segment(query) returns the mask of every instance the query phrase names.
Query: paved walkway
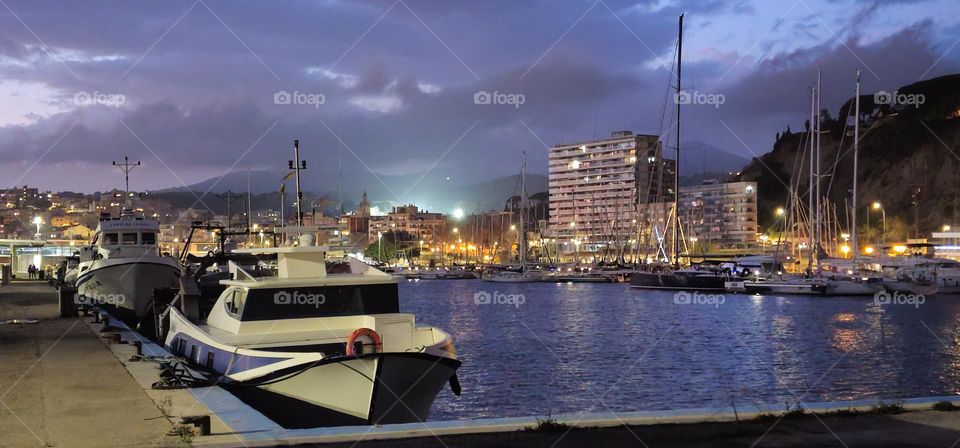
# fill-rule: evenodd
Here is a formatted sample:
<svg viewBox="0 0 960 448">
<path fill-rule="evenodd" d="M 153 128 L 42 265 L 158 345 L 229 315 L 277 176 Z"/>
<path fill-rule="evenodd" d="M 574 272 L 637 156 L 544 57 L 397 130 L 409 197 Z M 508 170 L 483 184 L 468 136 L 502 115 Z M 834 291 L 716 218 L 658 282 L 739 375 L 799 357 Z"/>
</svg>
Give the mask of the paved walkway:
<svg viewBox="0 0 960 448">
<path fill-rule="evenodd" d="M 182 445 L 180 438 L 167 436 L 172 426 L 160 410 L 94 333 L 77 318 L 58 319 L 57 292 L 42 281 L 16 281 L 7 286 L 0 286 L 0 320 L 29 318 L 40 320 L 34 324 L 0 324 L 0 447 L 28 447 L 35 446 L 64 447 L 149 447 Z"/>
</svg>

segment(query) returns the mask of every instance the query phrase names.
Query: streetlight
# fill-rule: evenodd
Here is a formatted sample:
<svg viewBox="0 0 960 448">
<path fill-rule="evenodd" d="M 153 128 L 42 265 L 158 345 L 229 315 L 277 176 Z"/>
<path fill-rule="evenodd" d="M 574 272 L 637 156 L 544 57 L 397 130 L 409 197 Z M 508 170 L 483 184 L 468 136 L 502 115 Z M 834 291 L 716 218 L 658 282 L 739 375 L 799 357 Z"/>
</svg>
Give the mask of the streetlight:
<svg viewBox="0 0 960 448">
<path fill-rule="evenodd" d="M 464 211 L 460 208 L 458 208 L 454 210 L 453 213 L 454 218 L 458 220 L 463 218 L 464 216 Z"/>
<path fill-rule="evenodd" d="M 882 215 L 882 229 L 880 241 L 881 248 L 885 243 L 885 210 L 880 202 L 873 202 L 872 207 L 875 210 L 879 210 Z M 869 218 L 869 212 L 868 214 L 868 220 Z"/>
<path fill-rule="evenodd" d="M 40 227 L 43 222 L 41 217 L 39 216 L 35 216 L 33 220 L 33 222 L 36 226 L 37 227 L 36 238 L 40 238 Z"/>
<path fill-rule="evenodd" d="M 424 240 L 419 240 L 419 247 L 418 258 L 420 261 L 421 266 L 422 264 L 422 255 Z"/>
</svg>

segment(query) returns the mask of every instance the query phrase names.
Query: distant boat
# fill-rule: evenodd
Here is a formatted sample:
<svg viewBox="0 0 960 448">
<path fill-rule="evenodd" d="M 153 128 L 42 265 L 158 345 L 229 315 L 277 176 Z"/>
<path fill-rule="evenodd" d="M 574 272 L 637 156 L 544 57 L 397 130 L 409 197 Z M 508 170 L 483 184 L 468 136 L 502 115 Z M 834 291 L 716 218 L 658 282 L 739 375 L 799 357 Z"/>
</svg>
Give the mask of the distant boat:
<svg viewBox="0 0 960 448">
<path fill-rule="evenodd" d="M 127 208 L 119 218 L 108 218 L 100 221 L 91 245 L 81 248 L 81 261 L 78 265 L 76 277 L 77 300 L 81 306 L 101 308 L 133 327 L 141 323 L 153 310 L 154 289 L 178 288 L 181 269 L 180 263 L 174 257 L 161 255 L 157 245 L 159 222 L 136 217 Z"/>
<path fill-rule="evenodd" d="M 518 283 L 541 282 L 547 278 L 546 274 L 542 271 L 529 269 L 527 265 L 526 254 L 527 250 L 526 231 L 527 196 L 526 189 L 526 154 L 524 151 L 520 177 L 520 210 L 518 234 L 519 234 L 519 253 L 520 263 L 518 268 L 495 271 L 488 271 L 481 276 L 481 280 L 485 281 L 503 283 Z"/>
<path fill-rule="evenodd" d="M 129 201 L 129 174 L 141 162 L 131 163 L 126 156 L 122 164 L 113 162 L 114 166 L 121 168 L 125 175 L 125 197 L 119 218 L 113 218 L 108 214 L 102 215 L 91 244 L 82 248 L 76 272 L 77 301 L 81 307 L 94 307 L 108 311 L 112 316 L 125 322 L 133 329 L 144 323 L 152 328 L 155 321 L 151 316 L 155 307 L 154 294 L 155 289 L 178 288 L 181 274 L 181 264 L 177 259 L 160 253 L 158 244 L 159 221 L 135 216 Z"/>
</svg>

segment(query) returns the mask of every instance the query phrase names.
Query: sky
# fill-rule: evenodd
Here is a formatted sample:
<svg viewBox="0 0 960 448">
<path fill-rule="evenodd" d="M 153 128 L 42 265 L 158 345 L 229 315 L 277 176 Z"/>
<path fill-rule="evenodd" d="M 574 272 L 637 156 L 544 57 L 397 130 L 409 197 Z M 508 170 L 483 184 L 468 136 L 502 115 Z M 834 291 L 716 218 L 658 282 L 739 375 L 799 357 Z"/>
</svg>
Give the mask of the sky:
<svg viewBox="0 0 960 448">
<path fill-rule="evenodd" d="M 109 164 L 126 156 L 144 163 L 132 174 L 131 189 L 154 189 L 187 185 L 234 171 L 283 169 L 292 155 L 292 141 L 299 138 L 303 158 L 310 160 L 310 175 L 334 180 L 341 165 L 346 177 L 386 186 L 402 195 L 415 195 L 417 182 L 449 178 L 463 185 L 517 173 L 525 151 L 530 172 L 545 173 L 548 146 L 603 137 L 622 129 L 654 135 L 671 134 L 674 97 L 671 93 L 679 13 L 684 13 L 682 86 L 694 103 L 683 107 L 682 142 L 704 142 L 750 159 L 770 150 L 778 130 L 801 129 L 809 110 L 809 88 L 823 68 L 823 105 L 834 111 L 853 94 L 856 68 L 863 69 L 863 91 L 868 93 L 960 71 L 960 3 L 949 0 L 744 1 L 706 0 L 618 1 L 614 0 L 484 1 L 416 0 L 356 1 L 42 1 L 0 0 L 0 185 L 90 192 L 122 187 L 123 174 Z"/>
</svg>

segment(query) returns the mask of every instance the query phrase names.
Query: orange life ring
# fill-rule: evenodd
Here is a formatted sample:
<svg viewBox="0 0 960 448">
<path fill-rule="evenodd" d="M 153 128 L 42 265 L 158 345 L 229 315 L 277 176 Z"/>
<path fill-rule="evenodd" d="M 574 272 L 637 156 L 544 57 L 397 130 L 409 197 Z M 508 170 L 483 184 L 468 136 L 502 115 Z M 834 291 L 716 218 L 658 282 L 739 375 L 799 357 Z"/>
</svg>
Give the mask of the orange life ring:
<svg viewBox="0 0 960 448">
<path fill-rule="evenodd" d="M 375 352 L 380 352 L 383 348 L 382 340 L 379 334 L 370 328 L 362 327 L 353 332 L 348 339 L 346 347 L 346 356 L 357 356 L 354 345 L 358 338 L 365 336 L 369 337 L 373 342 L 375 348 Z"/>
</svg>

